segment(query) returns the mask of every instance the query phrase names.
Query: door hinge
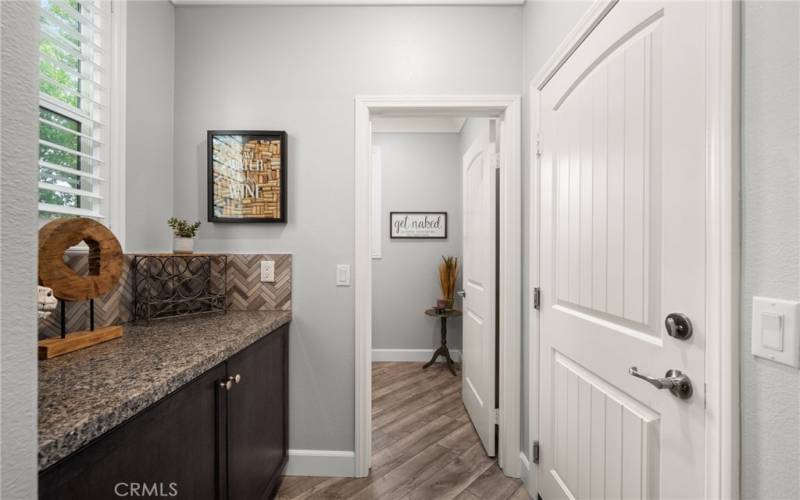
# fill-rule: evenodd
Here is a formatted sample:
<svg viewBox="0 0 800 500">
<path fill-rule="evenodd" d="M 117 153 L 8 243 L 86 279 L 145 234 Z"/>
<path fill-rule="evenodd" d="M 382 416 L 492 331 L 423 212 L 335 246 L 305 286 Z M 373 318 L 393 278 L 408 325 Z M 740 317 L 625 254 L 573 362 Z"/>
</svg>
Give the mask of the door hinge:
<svg viewBox="0 0 800 500">
<path fill-rule="evenodd" d="M 499 408 L 496 408 L 491 411 L 491 415 L 492 423 L 496 425 L 500 425 L 500 412 Z"/>
<path fill-rule="evenodd" d="M 537 134 L 536 143 L 536 157 L 537 159 L 541 157 L 542 153 L 541 146 L 541 136 L 538 132 Z"/>
<path fill-rule="evenodd" d="M 532 462 L 535 464 L 539 464 L 540 456 L 540 446 L 539 441 L 533 441 L 532 452 Z"/>
<path fill-rule="evenodd" d="M 541 290 L 539 287 L 535 287 L 533 291 L 533 305 L 534 309 L 538 310 L 540 309 L 541 299 Z"/>
<path fill-rule="evenodd" d="M 501 167 L 501 154 L 499 153 L 493 153 L 492 152 L 491 157 L 492 168 L 496 169 L 500 169 Z"/>
</svg>

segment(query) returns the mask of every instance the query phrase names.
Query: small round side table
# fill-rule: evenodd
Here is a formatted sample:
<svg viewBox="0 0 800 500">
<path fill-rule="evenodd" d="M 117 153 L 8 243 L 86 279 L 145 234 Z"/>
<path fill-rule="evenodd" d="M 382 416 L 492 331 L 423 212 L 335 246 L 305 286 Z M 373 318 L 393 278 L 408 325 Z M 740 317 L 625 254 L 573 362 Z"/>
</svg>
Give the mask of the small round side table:
<svg viewBox="0 0 800 500">
<path fill-rule="evenodd" d="M 455 363 L 452 359 L 447 344 L 447 319 L 453 317 L 458 317 L 462 315 L 462 311 L 455 309 L 440 311 L 432 308 L 426 310 L 425 314 L 432 317 L 440 318 L 441 324 L 441 344 L 434 353 L 432 359 L 422 367 L 425 369 L 432 365 L 436 361 L 439 356 L 445 357 L 448 368 L 453 375 L 456 375 L 455 367 Z"/>
</svg>

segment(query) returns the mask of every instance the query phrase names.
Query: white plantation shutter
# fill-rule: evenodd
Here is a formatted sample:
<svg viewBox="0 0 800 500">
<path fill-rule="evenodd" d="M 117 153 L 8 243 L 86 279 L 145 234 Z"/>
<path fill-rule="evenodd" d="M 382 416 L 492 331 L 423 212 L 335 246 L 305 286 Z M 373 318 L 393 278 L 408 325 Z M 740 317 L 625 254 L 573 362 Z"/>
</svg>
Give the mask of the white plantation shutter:
<svg viewBox="0 0 800 500">
<path fill-rule="evenodd" d="M 103 220 L 108 215 L 108 116 L 111 39 L 111 3 L 103 0 L 40 0 L 40 130 L 38 170 L 39 174 L 39 214 L 44 219 L 71 216 L 84 216 Z"/>
</svg>

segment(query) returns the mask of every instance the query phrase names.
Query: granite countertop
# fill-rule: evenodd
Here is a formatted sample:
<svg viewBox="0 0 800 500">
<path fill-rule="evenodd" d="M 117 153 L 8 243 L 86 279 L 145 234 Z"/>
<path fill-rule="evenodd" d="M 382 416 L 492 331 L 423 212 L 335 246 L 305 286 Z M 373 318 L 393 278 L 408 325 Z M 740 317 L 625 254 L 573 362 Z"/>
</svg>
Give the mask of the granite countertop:
<svg viewBox="0 0 800 500">
<path fill-rule="evenodd" d="M 40 361 L 38 387 L 39 470 L 43 470 L 176 390 L 188 382 L 290 321 L 291 313 L 287 311 L 233 311 L 223 314 L 154 321 L 149 325 L 125 325 L 124 337 L 45 361 Z"/>
</svg>

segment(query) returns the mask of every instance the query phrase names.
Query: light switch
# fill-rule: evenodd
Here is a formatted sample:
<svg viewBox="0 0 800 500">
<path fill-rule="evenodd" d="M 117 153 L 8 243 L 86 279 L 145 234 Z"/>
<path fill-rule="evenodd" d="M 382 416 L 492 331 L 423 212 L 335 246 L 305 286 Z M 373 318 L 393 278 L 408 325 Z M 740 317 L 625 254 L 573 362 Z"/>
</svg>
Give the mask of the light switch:
<svg viewBox="0 0 800 500">
<path fill-rule="evenodd" d="M 770 312 L 763 312 L 761 318 L 761 340 L 762 346 L 779 352 L 783 352 L 783 315 Z"/>
<path fill-rule="evenodd" d="M 336 286 L 350 286 L 350 265 L 341 264 L 337 265 L 336 274 Z"/>
<path fill-rule="evenodd" d="M 261 269 L 261 282 L 274 283 L 275 279 L 274 272 L 274 261 L 265 261 L 260 261 Z"/>
<path fill-rule="evenodd" d="M 760 297 L 753 297 L 752 327 L 752 338 L 751 347 L 753 355 L 798 368 L 800 368 L 800 311 L 800 302 Z"/>
</svg>

